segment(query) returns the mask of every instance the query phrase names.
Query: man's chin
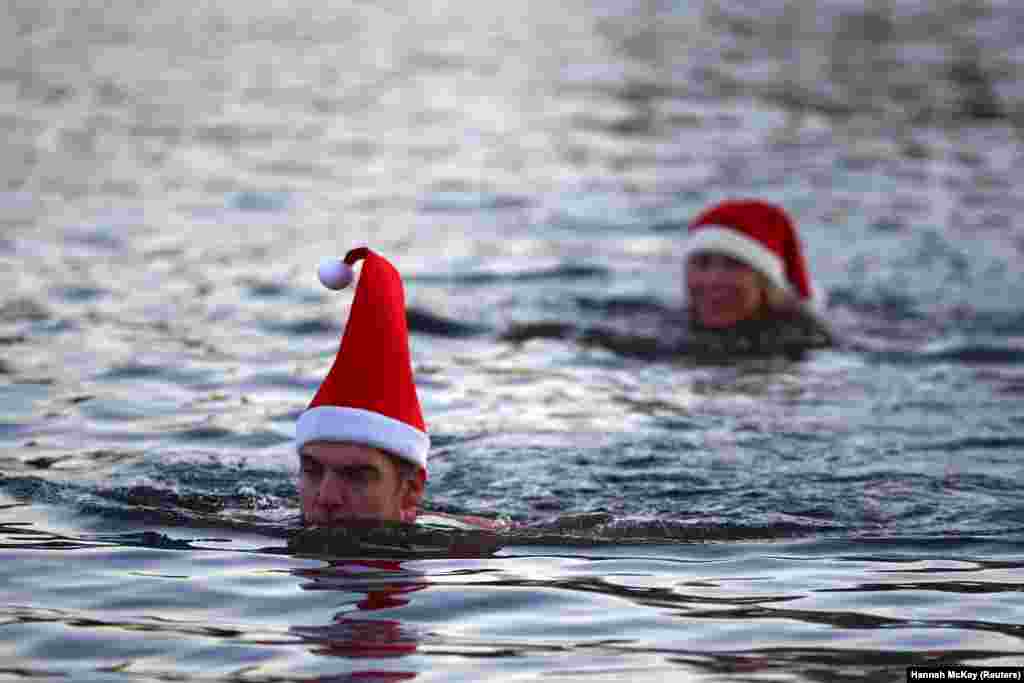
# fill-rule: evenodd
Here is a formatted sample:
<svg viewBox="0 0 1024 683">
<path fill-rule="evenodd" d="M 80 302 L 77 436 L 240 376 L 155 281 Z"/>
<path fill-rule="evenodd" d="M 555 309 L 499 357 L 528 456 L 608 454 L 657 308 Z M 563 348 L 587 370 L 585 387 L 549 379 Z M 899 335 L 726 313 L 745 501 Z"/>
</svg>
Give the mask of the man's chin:
<svg viewBox="0 0 1024 683">
<path fill-rule="evenodd" d="M 736 316 L 726 316 L 715 314 L 702 316 L 700 319 L 702 325 L 707 328 L 712 329 L 722 329 L 731 327 L 735 325 L 740 321 Z"/>
<path fill-rule="evenodd" d="M 694 310 L 698 320 L 703 327 L 714 328 L 730 327 L 738 322 L 738 316 L 735 310 L 734 302 L 722 300 L 703 300 L 695 303 Z"/>
<path fill-rule="evenodd" d="M 370 528 L 382 526 L 391 526 L 401 521 L 384 516 L 354 516 L 341 516 L 328 519 L 303 517 L 302 524 L 306 527 L 323 527 L 328 528 L 337 527 L 360 528 Z"/>
</svg>

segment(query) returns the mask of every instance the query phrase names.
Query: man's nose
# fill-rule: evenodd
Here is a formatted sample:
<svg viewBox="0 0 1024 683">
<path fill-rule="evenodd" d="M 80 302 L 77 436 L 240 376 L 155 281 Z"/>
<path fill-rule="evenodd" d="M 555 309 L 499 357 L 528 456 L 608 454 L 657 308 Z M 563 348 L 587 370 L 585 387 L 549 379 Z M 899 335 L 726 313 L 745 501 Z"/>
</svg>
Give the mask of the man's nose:
<svg viewBox="0 0 1024 683">
<path fill-rule="evenodd" d="M 330 468 L 326 468 L 318 489 L 318 502 L 322 505 L 329 507 L 344 506 L 348 501 L 348 491 L 345 481 L 340 477 Z"/>
</svg>

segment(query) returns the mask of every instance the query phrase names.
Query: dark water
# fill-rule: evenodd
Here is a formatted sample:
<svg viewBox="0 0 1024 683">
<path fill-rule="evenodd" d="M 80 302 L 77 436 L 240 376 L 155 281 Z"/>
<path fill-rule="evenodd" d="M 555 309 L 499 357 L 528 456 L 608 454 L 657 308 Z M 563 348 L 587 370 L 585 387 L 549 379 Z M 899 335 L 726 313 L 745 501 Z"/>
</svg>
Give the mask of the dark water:
<svg viewBox="0 0 1024 683">
<path fill-rule="evenodd" d="M 1024 402 L 1024 264 L 1021 50 L 1024 11 L 1007 3 L 543 3 L 390 5 L 306 3 L 5 3 L 0 66 L 0 262 L 0 680 L 132 680 L 903 680 L 910 664 L 1024 665 Z M 366 241 L 406 274 L 418 385 L 434 441 L 427 509 L 499 517 L 531 526 L 496 537 L 424 525 L 420 530 L 351 539 L 311 539 L 298 532 L 292 426 L 331 362 L 350 300 L 316 284 L 316 262 Z M 803 359 L 704 364 L 688 359 L 645 362 L 567 340 L 502 341 L 517 323 L 601 324 L 627 306 L 680 306 L 679 228 L 701 207 L 730 195 L 758 195 L 784 204 L 796 218 L 843 347 Z"/>
</svg>

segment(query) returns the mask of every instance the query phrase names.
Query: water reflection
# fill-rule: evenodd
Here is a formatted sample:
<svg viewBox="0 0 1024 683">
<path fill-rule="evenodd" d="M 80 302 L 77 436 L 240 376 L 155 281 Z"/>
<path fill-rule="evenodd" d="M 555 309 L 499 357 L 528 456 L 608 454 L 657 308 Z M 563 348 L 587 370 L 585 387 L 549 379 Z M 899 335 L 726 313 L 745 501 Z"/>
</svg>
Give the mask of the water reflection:
<svg viewBox="0 0 1024 683">
<path fill-rule="evenodd" d="M 322 568 L 295 570 L 295 575 L 307 580 L 300 585 L 303 590 L 340 592 L 352 596 L 339 602 L 341 608 L 330 624 L 293 626 L 289 631 L 310 644 L 313 654 L 354 659 L 377 659 L 400 658 L 417 652 L 421 636 L 417 630 L 394 617 L 394 611 L 410 603 L 409 594 L 425 589 L 428 585 L 422 574 L 403 567 L 400 561 L 369 559 L 335 561 Z M 416 677 L 416 672 L 367 670 L 352 673 L 350 677 L 360 680 L 406 680 Z M 385 611 L 376 616 L 367 613 Z"/>
</svg>

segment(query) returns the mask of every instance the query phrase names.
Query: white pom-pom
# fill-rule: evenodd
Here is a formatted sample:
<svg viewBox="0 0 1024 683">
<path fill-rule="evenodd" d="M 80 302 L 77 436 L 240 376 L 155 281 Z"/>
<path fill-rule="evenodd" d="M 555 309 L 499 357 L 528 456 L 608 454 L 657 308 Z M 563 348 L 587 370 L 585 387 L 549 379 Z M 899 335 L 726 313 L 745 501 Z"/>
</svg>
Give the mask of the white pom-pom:
<svg viewBox="0 0 1024 683">
<path fill-rule="evenodd" d="M 346 263 L 336 258 L 328 258 L 321 261 L 318 268 L 318 276 L 322 284 L 329 289 L 336 290 L 343 289 L 353 282 L 354 274 L 353 269 Z"/>
</svg>

